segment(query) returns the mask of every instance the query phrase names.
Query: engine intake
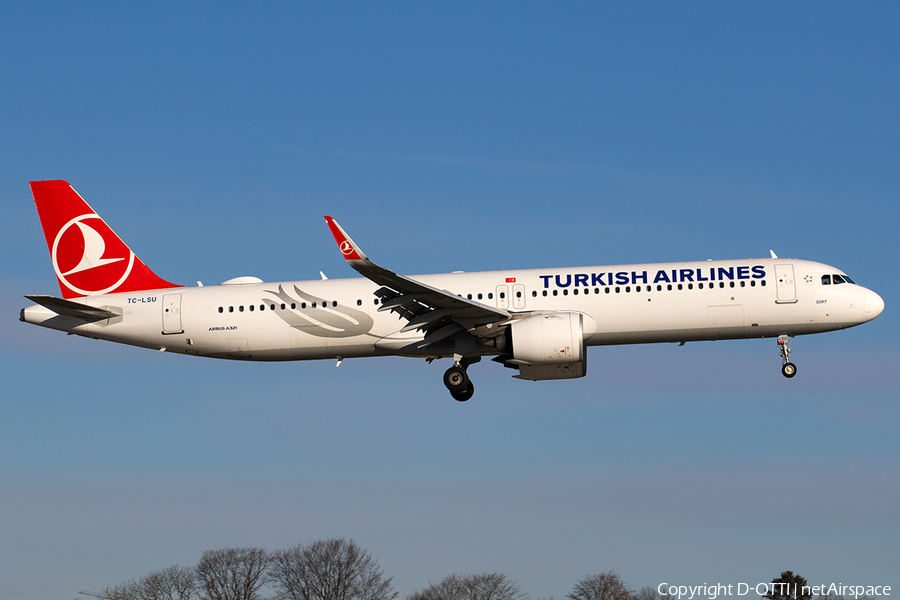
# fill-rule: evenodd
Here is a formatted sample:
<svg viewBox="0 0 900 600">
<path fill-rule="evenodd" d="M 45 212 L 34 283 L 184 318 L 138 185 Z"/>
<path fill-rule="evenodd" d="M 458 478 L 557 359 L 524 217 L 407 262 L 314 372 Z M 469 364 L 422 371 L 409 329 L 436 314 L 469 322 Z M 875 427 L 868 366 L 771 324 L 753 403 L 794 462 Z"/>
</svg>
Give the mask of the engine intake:
<svg viewBox="0 0 900 600">
<path fill-rule="evenodd" d="M 515 365 L 520 369 L 517 378 L 533 380 L 572 378 L 583 377 L 586 373 L 586 353 L 584 345 L 583 314 L 573 312 L 557 312 L 534 315 L 511 323 L 508 330 L 509 353 L 513 356 L 505 363 Z"/>
</svg>

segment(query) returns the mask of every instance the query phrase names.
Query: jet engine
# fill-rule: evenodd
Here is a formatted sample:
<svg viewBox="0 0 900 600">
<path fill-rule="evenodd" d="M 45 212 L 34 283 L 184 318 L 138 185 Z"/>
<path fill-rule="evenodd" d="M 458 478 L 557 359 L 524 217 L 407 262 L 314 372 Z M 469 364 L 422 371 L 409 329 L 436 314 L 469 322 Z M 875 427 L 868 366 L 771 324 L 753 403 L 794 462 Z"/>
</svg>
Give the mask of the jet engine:
<svg viewBox="0 0 900 600">
<path fill-rule="evenodd" d="M 586 350 L 584 345 L 583 314 L 574 312 L 558 312 L 539 314 L 513 321 L 508 328 L 503 351 L 512 357 L 505 360 L 504 364 L 519 368 L 519 373 L 514 377 L 529 380 L 539 380 L 577 378 L 586 375 Z"/>
</svg>

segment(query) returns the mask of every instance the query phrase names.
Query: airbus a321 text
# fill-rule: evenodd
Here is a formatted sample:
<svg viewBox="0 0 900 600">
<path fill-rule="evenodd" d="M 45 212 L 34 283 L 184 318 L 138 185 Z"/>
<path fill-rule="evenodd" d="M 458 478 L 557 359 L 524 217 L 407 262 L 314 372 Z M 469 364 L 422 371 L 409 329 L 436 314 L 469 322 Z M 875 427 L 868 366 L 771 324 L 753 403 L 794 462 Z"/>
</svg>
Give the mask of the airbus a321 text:
<svg viewBox="0 0 900 600">
<path fill-rule="evenodd" d="M 574 379 L 587 374 L 587 346 L 775 337 L 785 377 L 793 377 L 798 369 L 789 359 L 792 336 L 845 329 L 875 319 L 885 307 L 882 298 L 834 267 L 805 260 L 772 258 L 500 271 L 403 276 L 372 262 L 331 216 L 324 217 L 345 259 L 363 277 L 265 283 L 256 277 L 239 277 L 214 286 L 183 287 L 161 279 L 143 263 L 66 181 L 40 181 L 30 183 L 62 296 L 26 295 L 34 304 L 21 310 L 20 321 L 92 338 L 201 357 L 262 361 L 308 360 L 393 355 L 426 359 L 451 358 L 454 364 L 444 373 L 444 383 L 455 400 L 467 401 L 475 391 L 466 369 L 486 356 L 515 372 L 514 377 L 527 380 Z"/>
</svg>

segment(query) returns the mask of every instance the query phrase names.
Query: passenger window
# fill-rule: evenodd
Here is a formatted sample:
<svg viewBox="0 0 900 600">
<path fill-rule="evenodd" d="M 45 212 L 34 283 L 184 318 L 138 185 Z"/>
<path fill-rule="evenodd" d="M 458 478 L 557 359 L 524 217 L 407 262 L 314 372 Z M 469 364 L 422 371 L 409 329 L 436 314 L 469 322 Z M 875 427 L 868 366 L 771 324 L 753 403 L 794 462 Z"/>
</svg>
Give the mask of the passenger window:
<svg viewBox="0 0 900 600">
<path fill-rule="evenodd" d="M 822 276 L 821 281 L 822 285 L 830 285 L 831 283 L 831 276 L 827 274 Z"/>
<path fill-rule="evenodd" d="M 573 291 L 574 296 L 575 295 L 578 295 L 579 291 L 576 287 Z"/>
<path fill-rule="evenodd" d="M 302 302 L 300 306 L 301 306 L 301 309 L 306 309 L 306 303 L 304 302 Z"/>
<path fill-rule="evenodd" d="M 505 292 L 500 292 L 499 294 L 499 298 L 501 299 L 505 299 Z"/>
<path fill-rule="evenodd" d="M 253 305 L 249 305 L 249 311 L 253 312 L 255 310 L 255 306 Z"/>
<path fill-rule="evenodd" d="M 296 303 L 291 303 L 291 309 L 294 310 L 296 309 Z"/>
<path fill-rule="evenodd" d="M 336 308 L 338 304 L 337 301 L 332 301 L 332 307 L 335 307 Z"/>
<path fill-rule="evenodd" d="M 362 306 L 362 301 L 363 300 L 359 299 L 357 301 L 357 306 Z"/>
<path fill-rule="evenodd" d="M 483 299 L 483 295 L 482 293 L 478 293 L 477 295 L 477 299 L 481 300 Z"/>
<path fill-rule="evenodd" d="M 740 287 L 745 287 L 746 283 L 746 282 L 742 280 L 740 283 Z"/>
<path fill-rule="evenodd" d="M 281 310 L 285 310 L 286 306 L 283 302 L 280 306 Z"/>
<path fill-rule="evenodd" d="M 554 295 L 552 296 L 557 296 L 559 291 L 554 289 L 552 293 Z"/>
<path fill-rule="evenodd" d="M 229 306 L 228 308 L 228 312 L 231 313 L 235 312 L 234 311 L 234 307 L 233 306 Z"/>
<path fill-rule="evenodd" d="M 244 311 L 244 306 L 242 305 L 240 305 L 238 309 L 240 313 Z"/>
<path fill-rule="evenodd" d="M 532 292 L 532 297 L 537 297 L 537 292 L 538 291 L 534 290 Z"/>
<path fill-rule="evenodd" d="M 547 290 L 543 290 L 542 294 L 545 298 L 548 294 Z"/>
<path fill-rule="evenodd" d="M 488 293 L 488 299 L 493 299 L 493 293 Z"/>
<path fill-rule="evenodd" d="M 223 313 L 224 311 L 223 307 L 218 307 L 218 311 L 219 313 Z"/>
</svg>

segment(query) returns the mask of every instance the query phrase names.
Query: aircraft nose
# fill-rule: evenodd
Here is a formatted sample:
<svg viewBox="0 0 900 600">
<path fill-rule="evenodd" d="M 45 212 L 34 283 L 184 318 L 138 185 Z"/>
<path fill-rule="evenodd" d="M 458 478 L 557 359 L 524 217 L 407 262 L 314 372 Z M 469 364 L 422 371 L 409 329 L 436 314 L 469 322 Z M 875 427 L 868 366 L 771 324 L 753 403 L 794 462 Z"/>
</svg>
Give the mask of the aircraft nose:
<svg viewBox="0 0 900 600">
<path fill-rule="evenodd" d="M 884 308 L 884 301 L 878 294 L 870 290 L 867 290 L 866 300 L 867 314 L 867 318 L 870 320 L 875 318 L 881 314 Z"/>
</svg>

